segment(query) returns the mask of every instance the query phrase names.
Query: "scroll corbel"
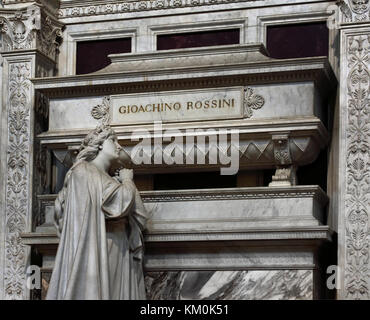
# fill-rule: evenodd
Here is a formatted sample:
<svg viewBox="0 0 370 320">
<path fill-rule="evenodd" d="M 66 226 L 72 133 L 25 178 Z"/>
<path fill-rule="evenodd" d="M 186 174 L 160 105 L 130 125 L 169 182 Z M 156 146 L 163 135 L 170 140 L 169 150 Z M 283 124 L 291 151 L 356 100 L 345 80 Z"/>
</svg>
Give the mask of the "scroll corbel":
<svg viewBox="0 0 370 320">
<path fill-rule="evenodd" d="M 290 151 L 289 142 L 289 137 L 286 133 L 282 135 L 273 135 L 272 139 L 274 147 L 274 155 L 276 164 L 276 168 L 275 175 L 272 176 L 272 180 L 269 185 L 270 187 L 291 186 L 297 184 L 296 171 L 296 167 L 293 163 Z"/>
</svg>

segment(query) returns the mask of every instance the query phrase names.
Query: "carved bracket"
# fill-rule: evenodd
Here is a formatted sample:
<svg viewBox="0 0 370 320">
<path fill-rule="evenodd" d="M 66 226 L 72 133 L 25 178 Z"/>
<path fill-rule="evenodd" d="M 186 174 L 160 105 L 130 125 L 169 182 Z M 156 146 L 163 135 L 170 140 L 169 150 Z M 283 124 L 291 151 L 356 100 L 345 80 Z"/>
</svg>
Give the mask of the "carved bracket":
<svg viewBox="0 0 370 320">
<path fill-rule="evenodd" d="M 272 178 L 272 182 L 268 186 L 287 186 L 296 185 L 297 181 L 296 176 L 296 166 L 293 165 L 292 157 L 289 144 L 289 137 L 286 133 L 286 135 L 273 135 L 272 139 L 274 147 L 274 155 L 275 161 L 277 168 L 275 174 Z"/>
<path fill-rule="evenodd" d="M 273 135 L 272 138 L 273 143 L 274 147 L 274 153 L 275 161 L 278 166 L 291 165 L 292 163 L 292 159 L 289 146 L 289 139 L 288 135 Z"/>
</svg>

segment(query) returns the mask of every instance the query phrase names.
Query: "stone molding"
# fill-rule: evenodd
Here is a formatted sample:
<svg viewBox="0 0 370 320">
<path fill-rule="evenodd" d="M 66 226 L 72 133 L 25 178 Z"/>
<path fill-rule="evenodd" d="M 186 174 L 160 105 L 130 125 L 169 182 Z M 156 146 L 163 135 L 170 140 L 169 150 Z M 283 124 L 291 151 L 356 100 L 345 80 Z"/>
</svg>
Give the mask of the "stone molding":
<svg viewBox="0 0 370 320">
<path fill-rule="evenodd" d="M 36 49 L 55 62 L 59 51 L 59 47 L 62 37 L 62 29 L 63 25 L 56 20 L 51 16 L 46 14 L 42 6 L 36 5 L 29 5 L 31 6 L 16 10 L 0 9 L 0 32 L 2 36 L 1 51 L 4 52 L 11 52 L 21 50 L 25 50 Z"/>
<path fill-rule="evenodd" d="M 272 188 L 264 187 L 251 187 L 231 188 L 209 189 L 186 190 L 142 191 L 140 193 L 144 203 L 157 202 L 182 201 L 203 201 L 226 200 L 259 199 L 282 198 L 315 198 L 323 206 L 328 202 L 328 198 L 322 189 L 318 186 L 295 186 L 291 187 L 276 187 Z M 42 207 L 48 206 L 53 206 L 57 195 L 55 194 L 38 195 L 38 200 L 43 204 Z"/>
<path fill-rule="evenodd" d="M 370 28 L 366 32 L 351 32 L 345 36 L 346 46 L 347 71 L 346 76 L 346 104 L 342 109 L 345 126 L 342 130 L 345 138 L 345 181 L 346 185 L 344 193 L 344 220 L 343 231 L 345 253 L 344 276 L 344 282 L 345 298 L 354 299 L 370 299 L 370 285 L 369 280 L 370 262 L 369 257 L 370 253 L 369 230 L 370 222 L 369 218 L 370 212 L 369 208 L 370 198 L 370 158 L 369 154 L 370 144 L 370 116 L 369 100 L 370 70 L 369 66 Z"/>
<path fill-rule="evenodd" d="M 209 232 L 163 233 L 145 233 L 144 238 L 146 243 L 167 242 L 171 242 L 198 241 L 202 242 L 217 241 L 254 241 L 277 240 L 312 240 L 327 241 L 331 240 L 332 232 L 327 226 L 316 226 L 318 227 L 298 228 L 278 229 L 274 228 L 258 229 L 256 228 L 248 230 L 227 232 Z M 59 243 L 59 239 L 56 233 L 46 233 L 39 231 L 41 232 L 27 233 L 21 234 L 23 245 L 56 245 Z"/>
</svg>

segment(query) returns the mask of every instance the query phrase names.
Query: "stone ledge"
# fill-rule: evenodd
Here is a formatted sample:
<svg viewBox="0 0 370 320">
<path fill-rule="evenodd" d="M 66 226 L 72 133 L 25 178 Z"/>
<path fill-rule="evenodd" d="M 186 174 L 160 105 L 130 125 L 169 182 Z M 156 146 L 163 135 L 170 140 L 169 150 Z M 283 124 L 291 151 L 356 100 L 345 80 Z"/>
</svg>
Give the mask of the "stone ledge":
<svg viewBox="0 0 370 320">
<path fill-rule="evenodd" d="M 308 240 L 331 241 L 332 236 L 332 232 L 328 226 L 319 226 L 315 227 L 289 228 L 281 228 L 249 229 L 237 232 L 212 232 L 166 233 L 148 233 L 144 236 L 146 244 L 161 242 L 179 242 L 188 241 L 205 242 L 228 241 L 251 241 L 282 240 Z M 49 232 L 47 233 L 38 232 L 25 233 L 21 234 L 22 241 L 24 245 L 40 246 L 51 245 L 59 245 L 59 239 L 56 233 Z"/>
</svg>

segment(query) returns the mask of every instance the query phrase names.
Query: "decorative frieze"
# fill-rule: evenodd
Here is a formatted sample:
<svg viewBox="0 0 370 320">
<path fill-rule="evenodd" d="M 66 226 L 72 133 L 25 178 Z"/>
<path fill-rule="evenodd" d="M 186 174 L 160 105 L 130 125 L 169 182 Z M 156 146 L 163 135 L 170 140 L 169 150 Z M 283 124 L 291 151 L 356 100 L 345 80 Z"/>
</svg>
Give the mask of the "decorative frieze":
<svg viewBox="0 0 370 320">
<path fill-rule="evenodd" d="M 57 13 L 58 17 L 62 19 L 64 18 L 68 18 L 114 14 L 118 14 L 134 12 L 138 12 L 156 10 L 166 10 L 182 8 L 187 8 L 205 6 L 221 5 L 226 3 L 255 2 L 262 0 L 193 0 L 156 0 L 124 1 L 110 0 L 106 4 L 100 3 L 95 5 L 93 1 L 86 1 L 78 3 L 74 2 L 73 6 L 67 2 L 65 3 L 62 2 L 60 8 Z"/>
<path fill-rule="evenodd" d="M 344 281 L 346 298 L 353 299 L 370 299 L 370 286 L 369 282 L 370 262 L 369 258 L 370 250 L 369 231 L 370 175 L 370 116 L 369 98 L 370 90 L 369 47 L 370 48 L 369 33 L 364 34 L 352 35 L 347 36 L 347 58 L 348 64 L 347 87 L 346 126 L 345 130 L 346 148 L 346 169 L 345 208 L 345 245 L 345 274 Z M 356 12 L 361 13 L 368 9 L 368 1 L 362 1 L 363 5 L 357 7 Z"/>
</svg>

